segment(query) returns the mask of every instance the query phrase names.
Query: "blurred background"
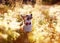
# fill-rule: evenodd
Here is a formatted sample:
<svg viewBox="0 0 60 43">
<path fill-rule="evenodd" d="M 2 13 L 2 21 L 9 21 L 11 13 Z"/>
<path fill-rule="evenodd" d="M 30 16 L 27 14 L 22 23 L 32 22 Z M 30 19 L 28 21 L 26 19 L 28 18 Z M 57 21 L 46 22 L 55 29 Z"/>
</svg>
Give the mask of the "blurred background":
<svg viewBox="0 0 60 43">
<path fill-rule="evenodd" d="M 23 15 L 32 14 L 33 16 L 31 23 L 32 21 L 32 32 L 29 33 L 28 36 L 29 39 L 28 39 L 30 43 L 60 43 L 60 0 L 0 0 L 0 43 L 24 43 L 23 40 L 24 42 L 24 37 L 26 37 L 24 34 L 23 30 L 20 28 L 24 26 L 19 25 L 23 22 L 23 18 L 22 20 L 21 15 Z M 27 43 L 27 41 L 25 42 Z"/>
</svg>

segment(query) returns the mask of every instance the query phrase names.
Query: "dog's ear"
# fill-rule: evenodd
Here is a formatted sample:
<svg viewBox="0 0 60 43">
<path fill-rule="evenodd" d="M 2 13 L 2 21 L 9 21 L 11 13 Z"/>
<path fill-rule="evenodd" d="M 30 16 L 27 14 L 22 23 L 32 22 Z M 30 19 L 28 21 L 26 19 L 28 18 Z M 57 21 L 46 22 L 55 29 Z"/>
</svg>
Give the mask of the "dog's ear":
<svg viewBox="0 0 60 43">
<path fill-rule="evenodd" d="M 25 16 L 28 17 L 28 15 Z"/>
<path fill-rule="evenodd" d="M 26 17 L 22 15 L 20 16 L 24 19 Z"/>
<path fill-rule="evenodd" d="M 32 14 L 31 15 L 32 17 Z"/>
<path fill-rule="evenodd" d="M 30 14 L 30 19 L 32 19 L 32 14 Z"/>
</svg>

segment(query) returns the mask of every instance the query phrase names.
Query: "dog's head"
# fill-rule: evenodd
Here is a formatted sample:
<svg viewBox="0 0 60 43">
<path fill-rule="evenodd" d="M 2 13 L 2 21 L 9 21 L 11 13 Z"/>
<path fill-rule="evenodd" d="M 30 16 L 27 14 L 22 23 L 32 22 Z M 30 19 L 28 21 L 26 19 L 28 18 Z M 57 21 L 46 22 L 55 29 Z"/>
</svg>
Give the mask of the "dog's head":
<svg viewBox="0 0 60 43">
<path fill-rule="evenodd" d="M 28 20 L 32 19 L 32 14 L 28 15 L 26 15 L 27 19 Z"/>
<path fill-rule="evenodd" d="M 24 20 L 26 17 L 27 20 L 31 20 L 32 18 L 32 14 L 28 15 L 21 15 L 21 16 Z"/>
</svg>

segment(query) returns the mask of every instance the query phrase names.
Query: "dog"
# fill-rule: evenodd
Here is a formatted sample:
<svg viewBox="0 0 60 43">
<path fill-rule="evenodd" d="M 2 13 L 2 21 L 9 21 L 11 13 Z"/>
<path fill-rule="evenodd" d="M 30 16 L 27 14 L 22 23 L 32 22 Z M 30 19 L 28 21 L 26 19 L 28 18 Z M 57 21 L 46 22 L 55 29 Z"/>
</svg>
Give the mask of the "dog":
<svg viewBox="0 0 60 43">
<path fill-rule="evenodd" d="M 25 32 L 29 32 L 32 31 L 32 23 L 31 25 L 32 14 L 24 16 L 21 15 L 22 19 L 23 17 L 24 23 L 23 29 Z"/>
</svg>

